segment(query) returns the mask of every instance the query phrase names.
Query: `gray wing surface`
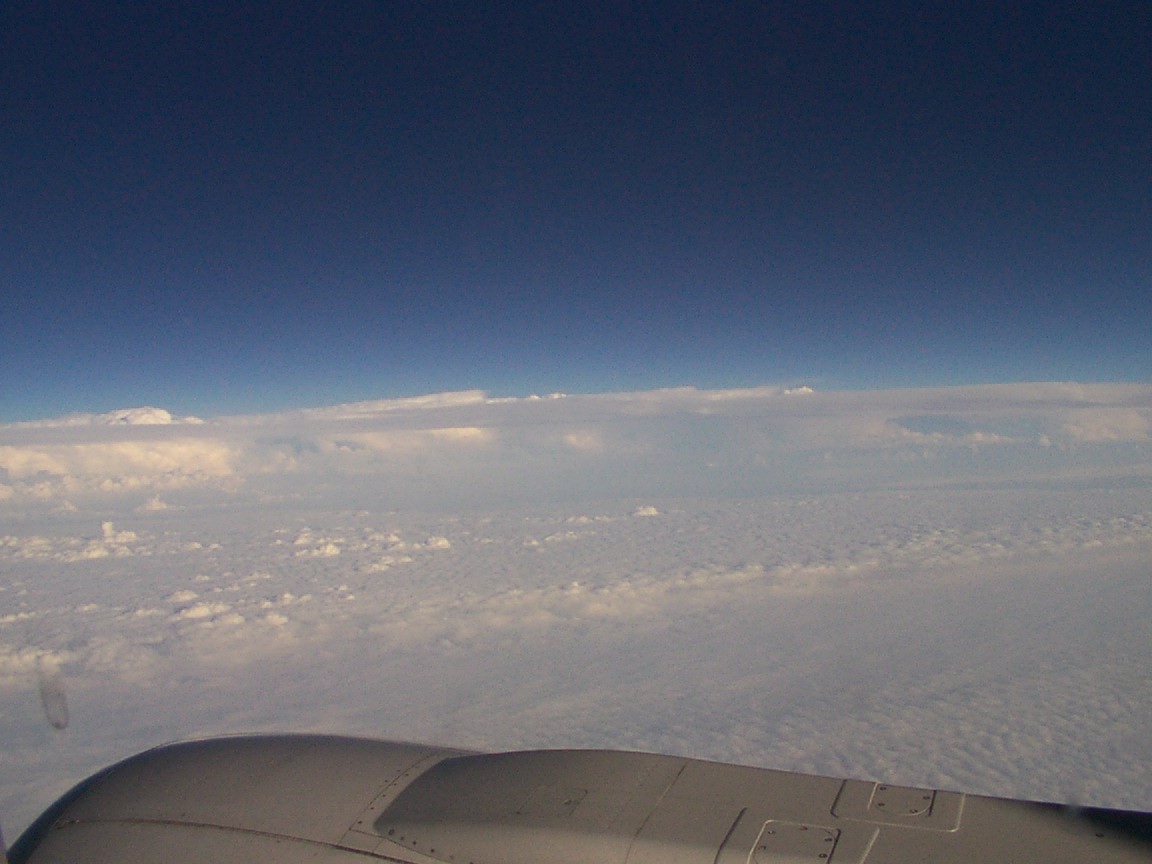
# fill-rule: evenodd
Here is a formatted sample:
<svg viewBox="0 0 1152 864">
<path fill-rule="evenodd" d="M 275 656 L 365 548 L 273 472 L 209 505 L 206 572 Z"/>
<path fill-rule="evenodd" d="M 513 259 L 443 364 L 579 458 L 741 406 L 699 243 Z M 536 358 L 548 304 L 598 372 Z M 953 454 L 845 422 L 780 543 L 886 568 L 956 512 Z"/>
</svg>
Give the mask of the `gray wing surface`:
<svg viewBox="0 0 1152 864">
<path fill-rule="evenodd" d="M 21 837 L 9 854 L 13 864 L 125 862 L 362 862 L 370 860 L 427 864 L 895 864 L 1146 862 L 1152 860 L 1152 816 L 1146 813 L 1067 807 L 769 770 L 644 753 L 568 750 L 481 754 L 428 746 L 329 736 L 253 736 L 189 742 L 153 749 L 103 771 L 66 795 Z"/>
</svg>

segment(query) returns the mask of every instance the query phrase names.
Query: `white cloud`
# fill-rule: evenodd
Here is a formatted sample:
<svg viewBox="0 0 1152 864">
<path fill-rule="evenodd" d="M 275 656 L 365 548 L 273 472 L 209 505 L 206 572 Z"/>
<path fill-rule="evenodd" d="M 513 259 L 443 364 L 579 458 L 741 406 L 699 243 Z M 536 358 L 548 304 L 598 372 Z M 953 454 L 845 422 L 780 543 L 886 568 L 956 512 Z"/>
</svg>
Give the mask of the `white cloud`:
<svg viewBox="0 0 1152 864">
<path fill-rule="evenodd" d="M 131 543 L 138 540 L 136 533 L 131 531 L 117 531 L 113 522 L 109 521 L 101 522 L 102 539 L 105 543 L 110 545 Z"/>
<path fill-rule="evenodd" d="M 340 555 L 341 551 L 340 547 L 333 543 L 327 542 L 311 548 L 303 549 L 299 550 L 295 553 L 296 557 L 332 557 Z"/>
<path fill-rule="evenodd" d="M 1074 411 L 1060 430 L 1074 441 L 1083 443 L 1106 442 L 1145 442 L 1149 440 L 1152 423 L 1149 410 L 1098 408 Z"/>
<path fill-rule="evenodd" d="M 168 440 L 87 442 L 14 446 L 0 446 L 0 466 L 11 478 L 24 479 L 42 474 L 114 480 L 138 477 L 163 477 L 169 475 L 224 477 L 233 473 L 237 452 L 234 446 L 218 440 L 195 438 L 173 438 Z"/>
<path fill-rule="evenodd" d="M 376 454 L 390 454 L 406 455 L 464 444 L 476 446 L 490 443 L 494 438 L 493 431 L 474 427 L 456 427 L 419 430 L 385 430 L 374 432 L 354 431 L 338 435 L 318 435 L 314 440 L 320 453 L 353 454 L 363 451 L 370 451 Z"/>
<path fill-rule="evenodd" d="M 596 430 L 567 432 L 562 436 L 565 444 L 575 450 L 593 452 L 602 452 L 605 448 L 605 443 L 601 434 Z"/>
<path fill-rule="evenodd" d="M 92 426 L 140 426 L 180 424 L 199 425 L 205 421 L 193 416 L 175 417 L 165 409 L 148 406 L 120 409 L 101 414 L 79 413 L 59 418 L 11 424 L 9 428 L 42 428 Z"/>
<path fill-rule="evenodd" d="M 172 506 L 172 493 L 202 490 L 231 496 L 243 489 L 280 492 L 302 475 L 374 479 L 392 489 L 399 502 L 420 503 L 434 491 L 454 487 L 458 495 L 496 501 L 511 497 L 551 497 L 551 490 L 603 488 L 608 494 L 671 495 L 718 489 L 717 484 L 803 489 L 806 480 L 819 484 L 830 468 L 857 484 L 887 485 L 907 474 L 907 465 L 920 461 L 915 482 L 954 482 L 1006 471 L 1014 476 L 1056 476 L 1120 458 L 1141 472 L 1151 464 L 1152 388 L 1140 385 L 1042 383 L 972 387 L 862 392 L 815 392 L 767 387 L 712 392 L 688 388 L 543 399 L 489 398 L 479 391 L 370 402 L 275 415 L 228 418 L 197 424 L 184 420 L 158 425 L 168 414 L 154 407 L 51 422 L 0 426 L 0 506 L 20 506 L 37 501 L 60 503 L 88 495 L 134 497 L 137 508 Z M 1106 448 L 1135 444 L 1122 454 Z"/>
<path fill-rule="evenodd" d="M 172 616 L 176 620 L 214 619 L 231 611 L 231 606 L 227 604 L 218 602 L 199 602 L 180 609 Z"/>
<path fill-rule="evenodd" d="M 364 401 L 316 409 L 310 409 L 293 413 L 297 416 L 313 419 L 336 420 L 351 420 L 377 417 L 388 414 L 421 411 L 482 405 L 490 401 L 484 391 L 477 390 L 430 394 L 421 396 L 392 399 Z"/>
<path fill-rule="evenodd" d="M 4 536 L 0 537 L 0 733 L 0 809 L 16 829 L 71 782 L 128 752 L 176 737 L 249 730 L 316 729 L 498 748 L 546 745 L 639 747 L 789 768 L 955 786 L 998 794 L 1066 797 L 1119 806 L 1152 806 L 1147 564 L 1152 556 L 1148 386 L 1039 384 L 910 391 L 787 394 L 777 388 L 492 400 L 474 393 L 192 424 L 0 427 L 0 446 L 26 455 L 7 463 Z M 50 656 L 60 694 L 67 695 L 69 748 L 52 748 L 37 691 L 37 663 Z"/>
</svg>

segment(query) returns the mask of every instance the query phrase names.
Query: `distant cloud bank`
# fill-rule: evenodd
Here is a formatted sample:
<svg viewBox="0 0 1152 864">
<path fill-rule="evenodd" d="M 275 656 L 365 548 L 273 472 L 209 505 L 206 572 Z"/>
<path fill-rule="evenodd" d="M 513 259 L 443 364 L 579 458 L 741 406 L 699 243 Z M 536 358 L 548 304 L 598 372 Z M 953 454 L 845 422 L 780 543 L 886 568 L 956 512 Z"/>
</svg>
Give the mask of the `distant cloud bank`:
<svg viewBox="0 0 1152 864">
<path fill-rule="evenodd" d="M 553 495 L 557 492 L 664 495 L 735 491 L 791 490 L 1007 479 L 1071 478 L 1105 472 L 1149 476 L 1152 462 L 1152 385 L 1036 383 L 946 388 L 821 393 L 806 387 L 708 391 L 686 388 L 614 394 L 497 398 L 475 391 L 363 402 L 276 414 L 216 418 L 177 417 L 162 408 L 145 407 L 0 426 L 0 505 L 64 507 L 89 496 L 130 501 L 136 507 L 164 508 L 171 494 L 278 494 L 302 478 L 339 478 L 345 487 L 384 483 L 399 504 L 464 503 L 472 496 L 491 502 Z"/>
</svg>

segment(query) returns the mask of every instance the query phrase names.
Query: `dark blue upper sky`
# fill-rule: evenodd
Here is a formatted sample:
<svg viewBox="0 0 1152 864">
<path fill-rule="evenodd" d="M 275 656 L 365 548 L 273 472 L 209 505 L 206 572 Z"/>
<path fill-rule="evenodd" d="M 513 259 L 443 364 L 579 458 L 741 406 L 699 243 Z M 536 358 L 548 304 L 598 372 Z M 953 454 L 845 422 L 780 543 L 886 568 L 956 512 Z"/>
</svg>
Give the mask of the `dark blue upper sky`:
<svg viewBox="0 0 1152 864">
<path fill-rule="evenodd" d="M 508 393 L 801 382 L 829 388 L 1051 379 L 1150 379 L 1152 355 L 1152 4 L 1142 2 L 837 2 L 373 3 L 66 2 L 8 0 L 0 15 L 0 421 L 148 403 L 209 415 L 473 387 Z"/>
</svg>

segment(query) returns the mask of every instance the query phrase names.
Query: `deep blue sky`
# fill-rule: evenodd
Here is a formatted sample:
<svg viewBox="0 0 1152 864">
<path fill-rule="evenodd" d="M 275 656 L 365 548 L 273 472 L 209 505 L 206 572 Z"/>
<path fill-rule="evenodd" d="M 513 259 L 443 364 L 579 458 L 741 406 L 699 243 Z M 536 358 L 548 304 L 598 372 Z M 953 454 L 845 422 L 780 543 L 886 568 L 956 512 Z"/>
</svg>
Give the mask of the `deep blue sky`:
<svg viewBox="0 0 1152 864">
<path fill-rule="evenodd" d="M 70 2 L 7 0 L 0 24 L 0 421 L 148 403 L 206 415 L 469 388 L 505 393 L 793 383 L 852 388 L 1046 379 L 1152 380 L 1152 3 L 850 2 L 358 3 Z"/>
</svg>

